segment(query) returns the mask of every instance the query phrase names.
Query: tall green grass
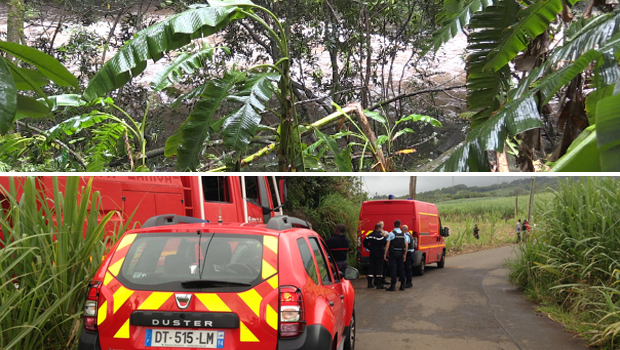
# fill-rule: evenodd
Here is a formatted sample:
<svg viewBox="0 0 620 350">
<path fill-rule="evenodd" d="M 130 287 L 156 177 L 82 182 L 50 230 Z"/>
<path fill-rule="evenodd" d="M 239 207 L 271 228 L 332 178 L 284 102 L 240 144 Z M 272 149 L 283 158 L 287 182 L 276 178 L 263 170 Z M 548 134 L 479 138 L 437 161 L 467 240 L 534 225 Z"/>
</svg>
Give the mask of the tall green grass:
<svg viewBox="0 0 620 350">
<path fill-rule="evenodd" d="M 105 227 L 113 213 L 100 217 L 100 194 L 91 190 L 92 181 L 84 188 L 79 189 L 79 177 L 68 177 L 63 195 L 60 190 L 58 179 L 53 180 L 53 198 L 44 198 L 37 187 L 37 178 L 27 178 L 23 184 L 23 195 L 18 196 L 15 182 L 10 181 L 10 188 L 1 190 L 8 202 L 8 210 L 0 210 L 0 226 L 4 236 L 0 253 L 0 349 L 67 349 L 76 347 L 81 323 L 81 316 L 87 286 L 100 264 L 106 247 Z"/>
<path fill-rule="evenodd" d="M 500 235 L 500 226 L 504 221 L 504 215 L 499 211 L 494 210 L 489 207 L 487 213 L 478 217 L 474 217 L 467 215 L 460 217 L 456 217 L 456 222 L 446 222 L 442 220 L 448 227 L 452 226 L 450 236 L 445 239 L 446 245 L 446 249 L 450 252 L 459 252 L 472 249 L 476 250 L 487 247 L 491 247 L 512 242 L 512 237 L 507 237 L 504 235 Z M 477 224 L 480 230 L 479 235 L 480 239 L 476 239 L 473 234 L 474 226 Z M 452 219 L 455 219 L 453 215 Z"/>
<path fill-rule="evenodd" d="M 511 272 L 509 276 L 512 282 L 524 288 L 531 298 L 555 309 L 560 313 L 572 315 L 576 329 L 594 345 L 607 349 L 618 349 L 620 344 L 620 182 L 616 179 L 592 177 L 585 179 L 563 181 L 551 198 L 537 207 L 538 228 L 518 252 L 516 261 L 509 264 Z"/>
</svg>

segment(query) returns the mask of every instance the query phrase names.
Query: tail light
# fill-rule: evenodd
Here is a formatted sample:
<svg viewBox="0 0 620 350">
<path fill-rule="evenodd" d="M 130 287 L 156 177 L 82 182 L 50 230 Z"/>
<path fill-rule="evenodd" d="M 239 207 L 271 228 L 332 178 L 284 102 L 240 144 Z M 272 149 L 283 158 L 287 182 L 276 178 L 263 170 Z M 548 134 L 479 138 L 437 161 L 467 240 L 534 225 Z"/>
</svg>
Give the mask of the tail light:
<svg viewBox="0 0 620 350">
<path fill-rule="evenodd" d="M 296 337 L 303 333 L 305 325 L 305 317 L 304 304 L 302 294 L 298 288 L 290 286 L 284 286 L 280 288 L 280 337 Z"/>
<path fill-rule="evenodd" d="M 99 300 L 100 291 L 102 286 L 102 283 L 98 281 L 92 281 L 89 285 L 87 292 L 87 296 L 84 309 L 84 326 L 86 330 L 91 331 L 97 331 L 97 314 L 99 306 L 98 304 Z"/>
</svg>

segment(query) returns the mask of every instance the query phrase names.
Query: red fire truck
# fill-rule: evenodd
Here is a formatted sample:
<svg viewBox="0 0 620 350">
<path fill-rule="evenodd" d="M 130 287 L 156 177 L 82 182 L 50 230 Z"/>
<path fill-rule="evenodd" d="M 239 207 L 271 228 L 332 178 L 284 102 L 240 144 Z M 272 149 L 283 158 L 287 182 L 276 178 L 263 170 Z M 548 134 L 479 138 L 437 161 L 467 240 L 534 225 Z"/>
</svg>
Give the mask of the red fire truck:
<svg viewBox="0 0 620 350">
<path fill-rule="evenodd" d="M 384 230 L 391 231 L 395 220 L 400 220 L 403 225 L 407 225 L 410 231 L 417 240 L 418 245 L 415 249 L 413 264 L 415 274 L 420 275 L 424 274 L 425 264 L 436 263 L 439 268 L 444 267 L 446 252 L 444 238 L 449 235 L 449 228 L 441 226 L 441 222 L 436 205 L 414 200 L 378 200 L 363 202 L 360 213 L 357 246 L 358 244 L 358 261 L 365 270 L 370 263 L 368 250 L 363 247 L 363 242 L 367 235 L 373 231 L 376 224 L 381 220 L 385 223 Z"/>
<path fill-rule="evenodd" d="M 285 199 L 286 191 L 283 178 L 277 181 L 275 177 L 261 176 L 96 176 L 93 180 L 93 190 L 100 192 L 102 197 L 101 216 L 114 212 L 110 225 L 125 224 L 130 219 L 129 228 L 140 227 L 149 217 L 165 214 L 174 214 L 204 219 L 214 222 L 265 223 L 277 212 L 282 213 L 282 205 Z M 0 177 L 0 203 L 7 209 L 8 202 L 4 200 L 6 191 L 9 187 L 9 181 L 15 181 L 19 195 L 24 181 L 24 177 Z M 38 176 L 37 186 L 47 198 L 53 198 L 53 178 L 48 176 Z M 67 177 L 59 177 L 59 184 L 62 190 Z M 81 177 L 84 184 L 88 183 L 89 177 Z"/>
</svg>

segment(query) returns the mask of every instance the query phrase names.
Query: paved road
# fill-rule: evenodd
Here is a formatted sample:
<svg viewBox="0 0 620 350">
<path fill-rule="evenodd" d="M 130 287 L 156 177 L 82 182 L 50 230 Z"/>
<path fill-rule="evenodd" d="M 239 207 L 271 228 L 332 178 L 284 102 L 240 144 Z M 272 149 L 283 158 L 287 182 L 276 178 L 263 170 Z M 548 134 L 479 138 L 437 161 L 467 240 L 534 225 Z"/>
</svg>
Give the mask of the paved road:
<svg viewBox="0 0 620 350">
<path fill-rule="evenodd" d="M 507 281 L 508 270 L 503 266 L 505 259 L 515 255 L 511 246 L 448 258 L 444 270 L 429 265 L 424 276 L 413 278 L 413 288 L 402 291 L 389 292 L 366 288 L 366 279 L 354 281 L 356 292 L 357 350 L 396 350 L 405 349 L 428 350 L 474 349 L 479 350 L 545 350 L 549 349 L 578 350 L 588 349 L 584 342 L 565 331 L 561 325 L 534 311 L 536 305 L 525 300 L 524 296 Z"/>
</svg>

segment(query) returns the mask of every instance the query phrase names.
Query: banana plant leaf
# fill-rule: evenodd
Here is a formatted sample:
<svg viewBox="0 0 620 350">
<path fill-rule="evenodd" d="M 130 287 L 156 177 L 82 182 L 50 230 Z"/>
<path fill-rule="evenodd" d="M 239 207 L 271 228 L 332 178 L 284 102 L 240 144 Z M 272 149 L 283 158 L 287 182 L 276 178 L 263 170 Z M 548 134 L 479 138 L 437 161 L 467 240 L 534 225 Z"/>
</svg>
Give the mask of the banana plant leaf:
<svg viewBox="0 0 620 350">
<path fill-rule="evenodd" d="M 515 25 L 511 26 L 499 45 L 495 49 L 484 69 L 491 71 L 496 71 L 505 66 L 522 51 L 526 49 L 530 41 L 534 39 L 539 35 L 546 31 L 550 23 L 556 19 L 557 14 L 562 11 L 564 1 L 571 6 L 579 0 L 539 0 L 520 11 L 517 15 L 518 21 Z"/>
<path fill-rule="evenodd" d="M 17 58 L 36 67 L 42 74 L 57 84 L 66 87 L 70 87 L 79 88 L 79 84 L 77 78 L 72 74 L 57 60 L 51 56 L 45 53 L 33 48 L 15 43 L 0 41 L 0 50 L 4 51 Z"/>
<path fill-rule="evenodd" d="M 182 53 L 169 65 L 156 74 L 151 83 L 151 88 L 156 92 L 161 91 L 182 78 L 184 74 L 195 74 L 193 73 L 204 66 L 207 59 L 211 59 L 215 48 L 209 46 L 195 53 Z"/>
<path fill-rule="evenodd" d="M 334 162 L 338 168 L 342 172 L 352 172 L 352 161 L 349 147 L 347 146 L 342 152 L 340 149 L 336 140 L 323 133 L 317 129 L 315 129 L 315 135 L 320 139 L 324 141 L 327 146 L 334 156 Z"/>
<path fill-rule="evenodd" d="M 6 134 L 13 125 L 14 120 L 17 110 L 17 90 L 16 90 L 13 77 L 4 59 L 0 55 L 0 134 Z"/>
<path fill-rule="evenodd" d="M 51 111 L 47 104 L 41 102 L 29 96 L 17 95 L 17 110 L 15 120 L 26 118 L 44 118 L 48 116 Z"/>
<path fill-rule="evenodd" d="M 598 141 L 598 148 L 600 155 L 601 170 L 608 172 L 616 172 L 620 171 L 620 94 L 601 99 L 597 104 L 596 121 L 596 130 Z"/>
<path fill-rule="evenodd" d="M 132 76 L 138 75 L 146 68 L 147 60 L 157 61 L 163 57 L 164 53 L 180 48 L 190 43 L 192 39 L 207 36 L 220 31 L 233 17 L 238 18 L 237 6 L 215 7 L 198 6 L 169 17 L 162 21 L 137 33 L 134 38 L 126 43 L 113 58 L 108 61 L 90 82 L 84 94 L 86 100 L 92 100 L 129 82 Z"/>
<path fill-rule="evenodd" d="M 593 125 L 584 130 L 573 142 L 567 151 L 565 155 L 552 164 L 550 164 L 553 172 L 595 172 L 601 170 L 597 145 L 597 137 L 596 126 Z"/>
<path fill-rule="evenodd" d="M 48 84 L 49 84 L 50 80 L 44 75 L 37 70 L 33 69 L 24 68 L 16 67 L 12 67 L 12 71 L 18 70 L 20 74 L 14 74 L 15 85 L 18 91 L 35 91 L 39 89 Z M 23 76 L 28 77 L 24 80 Z"/>
<path fill-rule="evenodd" d="M 271 98 L 273 94 L 274 82 L 279 81 L 280 75 L 277 73 L 266 72 L 266 73 L 253 74 L 246 79 L 242 88 L 239 92 L 229 97 L 229 101 L 242 103 L 241 107 L 231 115 L 227 117 L 222 126 L 224 145 L 229 146 L 238 151 L 245 150 L 255 135 L 258 127 L 262 118 L 260 114 L 266 109 L 265 105 Z"/>
<path fill-rule="evenodd" d="M 212 80 L 205 84 L 202 97 L 198 102 L 186 120 L 177 131 L 166 141 L 165 148 L 165 154 L 168 158 L 178 153 L 177 166 L 177 170 L 195 170 L 199 163 L 198 157 L 203 148 L 203 143 L 208 137 L 213 128 L 213 120 L 216 112 L 222 103 L 230 94 L 230 92 L 234 87 L 245 79 L 247 73 L 236 71 L 230 71 L 225 74 L 223 78 Z"/>
<path fill-rule="evenodd" d="M 442 27 L 433 34 L 433 40 L 432 49 L 437 50 L 444 44 L 457 35 L 459 31 L 468 26 L 471 18 L 473 14 L 486 8 L 499 1 L 493 0 L 473 0 L 467 4 L 462 0 L 444 0 L 443 10 L 437 17 L 436 22 L 440 24 Z"/>
</svg>

